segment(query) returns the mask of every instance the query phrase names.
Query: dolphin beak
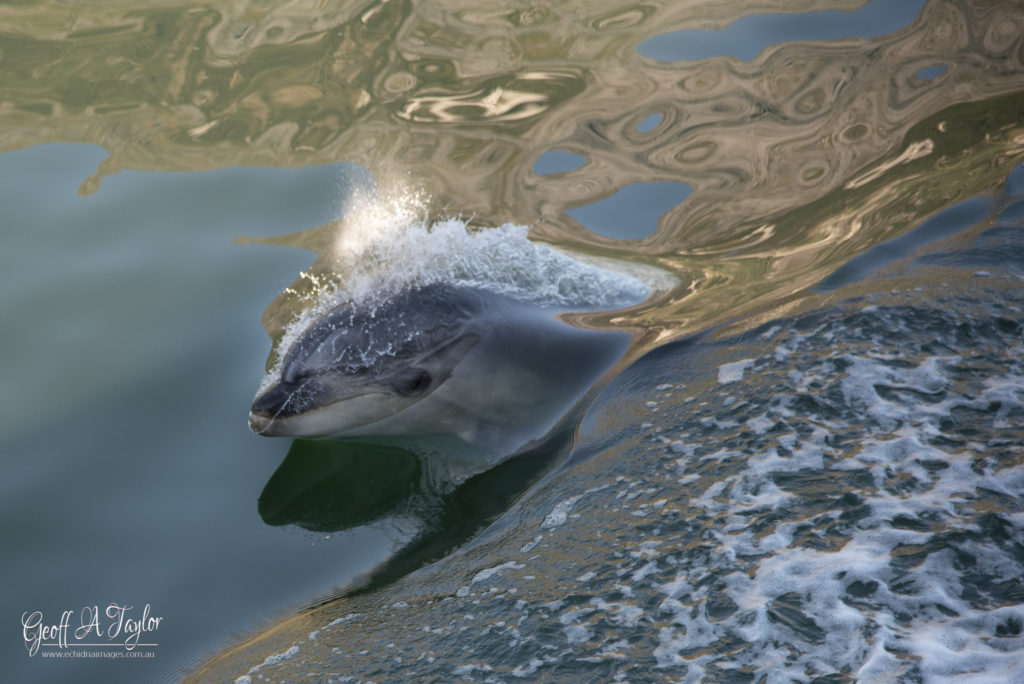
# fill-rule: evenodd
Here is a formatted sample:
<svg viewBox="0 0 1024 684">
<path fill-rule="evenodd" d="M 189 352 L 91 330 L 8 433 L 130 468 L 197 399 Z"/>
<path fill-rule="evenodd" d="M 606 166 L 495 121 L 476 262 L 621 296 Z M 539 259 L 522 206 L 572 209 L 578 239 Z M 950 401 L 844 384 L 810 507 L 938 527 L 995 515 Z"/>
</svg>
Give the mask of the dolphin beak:
<svg viewBox="0 0 1024 684">
<path fill-rule="evenodd" d="M 273 422 L 273 417 L 267 413 L 263 412 L 251 411 L 249 414 L 249 426 L 252 431 L 259 434 L 264 434 Z"/>
<path fill-rule="evenodd" d="M 295 414 L 296 408 L 307 402 L 311 390 L 320 387 L 316 382 L 306 382 L 298 385 L 291 383 L 278 382 L 254 400 L 249 415 L 249 426 L 252 431 L 264 435 L 275 435 L 274 423 L 280 418 L 286 418 Z"/>
</svg>

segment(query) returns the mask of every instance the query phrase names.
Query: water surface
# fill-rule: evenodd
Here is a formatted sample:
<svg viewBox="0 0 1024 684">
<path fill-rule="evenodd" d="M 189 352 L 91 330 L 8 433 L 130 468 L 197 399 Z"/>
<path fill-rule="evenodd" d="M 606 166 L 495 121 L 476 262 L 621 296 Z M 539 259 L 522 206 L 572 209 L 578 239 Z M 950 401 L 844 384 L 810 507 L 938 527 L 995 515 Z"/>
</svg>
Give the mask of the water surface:
<svg viewBox="0 0 1024 684">
<path fill-rule="evenodd" d="M 197 173 L 126 171 L 108 180 L 101 193 L 79 198 L 76 189 L 106 155 L 100 147 L 50 143 L 0 155 L 5 228 L 3 319 L 12 323 L 5 336 L 3 462 L 0 504 L 7 522 L 4 612 L 16 626 L 23 612 L 41 611 L 55 623 L 63 611 L 117 602 L 151 610 L 164 619 L 154 660 L 30 660 L 19 636 L 3 645 L 9 676 L 25 681 L 154 681 L 179 675 L 190 660 L 226 641 L 232 632 L 280 615 L 330 590 L 342 578 L 369 570 L 388 555 L 400 532 L 381 529 L 354 533 L 332 545 L 319 536 L 268 528 L 257 515 L 257 495 L 288 450 L 288 444 L 259 438 L 246 430 L 244 415 L 270 344 L 258 321 L 267 301 L 311 258 L 307 253 L 233 244 L 239 232 L 274 234 L 302 225 L 316 226 L 338 210 L 337 183 L 344 169 L 336 164 L 298 170 L 235 168 Z"/>
<path fill-rule="evenodd" d="M 855 11 L 822 10 L 804 13 L 754 14 L 743 16 L 720 30 L 706 30 L 688 29 L 661 34 L 644 41 L 638 49 L 643 56 L 662 61 L 691 61 L 723 56 L 729 56 L 748 61 L 753 59 L 769 46 L 785 42 L 838 40 L 852 38 L 874 38 L 902 29 L 917 17 L 924 5 L 924 0 L 916 0 L 894 3 L 883 0 L 873 0 Z"/>
<path fill-rule="evenodd" d="M 0 168 L 3 222 L 4 418 L 0 499 L 8 525 L 2 614 L 15 635 L 22 613 L 127 602 L 165 617 L 152 660 L 41 660 L 13 636 L 2 645 L 12 678 L 30 681 L 224 680 L 327 679 L 758 681 L 771 675 L 798 681 L 1010 681 L 1021 672 L 1021 368 L 1021 163 L 1024 159 L 1024 14 L 1000 0 L 894 3 L 837 0 L 541 4 L 449 1 L 436 4 L 299 2 L 273 8 L 233 2 L 68 6 L 44 2 L 0 9 Z M 425 490 L 420 457 L 375 446 L 267 439 L 248 433 L 244 419 L 265 367 L 272 368 L 294 322 L 336 293 L 450 263 L 458 274 L 514 272 L 527 252 L 551 247 L 642 278 L 651 296 L 630 303 L 598 299 L 562 322 L 631 336 L 625 356 L 552 431 L 519 456 L 450 486 Z"/>
</svg>

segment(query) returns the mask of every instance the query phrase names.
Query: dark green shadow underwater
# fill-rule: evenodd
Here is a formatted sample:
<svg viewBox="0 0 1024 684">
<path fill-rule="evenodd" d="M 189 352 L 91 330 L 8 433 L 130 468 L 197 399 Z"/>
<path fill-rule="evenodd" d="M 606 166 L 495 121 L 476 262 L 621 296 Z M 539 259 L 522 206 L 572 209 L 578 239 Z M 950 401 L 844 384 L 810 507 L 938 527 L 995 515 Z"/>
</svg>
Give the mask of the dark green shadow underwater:
<svg viewBox="0 0 1024 684">
<path fill-rule="evenodd" d="M 578 416 L 575 410 L 544 441 L 445 491 L 432 483 L 421 455 L 397 446 L 319 439 L 294 439 L 284 460 L 270 478 L 258 499 L 258 512 L 265 523 L 272 526 L 292 525 L 317 533 L 339 532 L 376 521 L 390 515 L 415 515 L 421 526 L 419 533 L 372 573 L 319 601 L 316 605 L 344 596 L 373 591 L 446 556 L 491 524 L 533 485 L 568 454 Z"/>
</svg>

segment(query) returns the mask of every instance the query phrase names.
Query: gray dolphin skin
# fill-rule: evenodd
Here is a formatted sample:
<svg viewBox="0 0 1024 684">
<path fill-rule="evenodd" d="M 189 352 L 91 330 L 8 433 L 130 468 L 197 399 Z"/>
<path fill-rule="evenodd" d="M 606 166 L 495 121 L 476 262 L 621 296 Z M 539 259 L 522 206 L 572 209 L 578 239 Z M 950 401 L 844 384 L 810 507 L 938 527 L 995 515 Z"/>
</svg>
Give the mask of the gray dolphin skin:
<svg viewBox="0 0 1024 684">
<path fill-rule="evenodd" d="M 264 435 L 304 437 L 402 437 L 453 436 L 472 446 L 507 452 L 544 435 L 586 390 L 625 353 L 629 338 L 627 334 L 584 330 L 560 322 L 552 311 L 477 288 L 439 284 L 408 288 L 373 306 L 338 305 L 305 331 L 285 354 L 279 380 L 255 399 L 249 417 L 251 430 Z"/>
</svg>

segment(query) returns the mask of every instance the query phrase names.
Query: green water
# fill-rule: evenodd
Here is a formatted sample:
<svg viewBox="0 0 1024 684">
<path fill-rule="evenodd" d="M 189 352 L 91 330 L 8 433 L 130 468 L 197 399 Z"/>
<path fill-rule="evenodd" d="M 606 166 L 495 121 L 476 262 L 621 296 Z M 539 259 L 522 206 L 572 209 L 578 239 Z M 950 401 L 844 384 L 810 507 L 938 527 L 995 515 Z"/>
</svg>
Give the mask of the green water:
<svg viewBox="0 0 1024 684">
<path fill-rule="evenodd" d="M 48 621 L 87 606 L 126 603 L 163 617 L 153 660 L 28 660 L 20 638 L 4 642 L 5 662 L 14 663 L 22 681 L 151 681 L 170 674 L 238 631 L 307 602 L 384 558 L 391 546 L 386 529 L 364 529 L 327 544 L 323 536 L 268 527 L 258 515 L 257 497 L 290 448 L 288 442 L 263 439 L 249 432 L 245 418 L 270 343 L 259 322 L 265 304 L 312 258 L 305 252 L 232 242 L 239 234 L 268 235 L 322 223 L 339 210 L 338 165 L 289 170 L 236 168 L 198 173 L 127 171 L 107 180 L 101 193 L 79 198 L 76 188 L 106 155 L 96 146 L 49 144 L 0 155 L 0 203 L 5 209 L 3 266 L 4 374 L 3 470 L 0 498 L 5 526 L 4 612 L 16 625 L 23 611 L 42 611 Z"/>
</svg>

